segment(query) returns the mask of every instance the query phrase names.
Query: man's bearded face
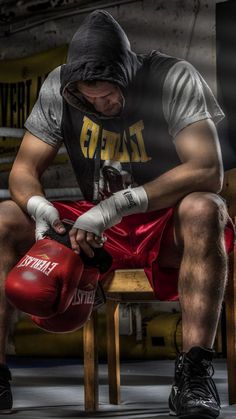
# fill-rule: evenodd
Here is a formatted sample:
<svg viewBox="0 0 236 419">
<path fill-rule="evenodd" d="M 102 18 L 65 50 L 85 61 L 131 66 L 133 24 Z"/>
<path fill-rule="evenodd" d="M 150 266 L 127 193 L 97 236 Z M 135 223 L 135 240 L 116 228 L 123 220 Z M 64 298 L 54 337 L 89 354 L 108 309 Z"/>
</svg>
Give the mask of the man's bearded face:
<svg viewBox="0 0 236 419">
<path fill-rule="evenodd" d="M 89 102 L 95 109 L 98 112 L 105 116 L 115 116 L 121 113 L 124 106 L 124 98 L 119 87 L 115 84 L 109 82 L 103 81 L 97 81 L 91 84 L 84 82 L 78 82 L 77 85 L 79 91 L 87 102 Z"/>
</svg>

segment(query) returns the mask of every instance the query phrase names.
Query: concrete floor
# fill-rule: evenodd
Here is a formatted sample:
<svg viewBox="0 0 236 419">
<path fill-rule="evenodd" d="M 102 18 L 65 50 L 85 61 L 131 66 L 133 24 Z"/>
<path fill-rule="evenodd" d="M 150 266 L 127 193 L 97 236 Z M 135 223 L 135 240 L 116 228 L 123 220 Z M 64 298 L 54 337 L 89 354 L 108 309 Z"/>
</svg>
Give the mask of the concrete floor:
<svg viewBox="0 0 236 419">
<path fill-rule="evenodd" d="M 11 417 L 16 419 L 61 418 L 79 418 L 83 417 L 92 418 L 96 417 L 129 419 L 138 418 L 169 418 L 167 401 L 173 376 L 174 361 L 122 362 L 121 367 L 121 404 L 118 406 L 108 405 L 107 364 L 101 364 L 99 369 L 100 385 L 99 391 L 100 405 L 99 413 L 85 415 L 83 401 L 83 364 L 73 359 L 44 359 L 40 358 L 28 359 L 16 358 L 12 357 L 9 361 L 13 377 L 12 385 L 14 400 L 14 409 Z M 215 360 L 215 380 L 220 393 L 222 404 L 222 417 L 236 419 L 236 405 L 228 406 L 227 395 L 227 382 L 226 365 L 224 360 Z M 3 414 L 0 418 L 9 418 L 9 415 Z"/>
</svg>

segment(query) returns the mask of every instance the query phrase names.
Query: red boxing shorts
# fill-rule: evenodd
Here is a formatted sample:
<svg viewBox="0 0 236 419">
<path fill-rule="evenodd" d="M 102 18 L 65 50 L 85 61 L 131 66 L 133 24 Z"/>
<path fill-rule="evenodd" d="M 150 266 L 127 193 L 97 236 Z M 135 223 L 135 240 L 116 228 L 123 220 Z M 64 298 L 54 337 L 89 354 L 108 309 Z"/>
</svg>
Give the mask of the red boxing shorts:
<svg viewBox="0 0 236 419">
<path fill-rule="evenodd" d="M 159 266 L 158 257 L 161 247 L 165 245 L 168 253 L 168 248 L 167 244 L 173 242 L 173 218 L 174 208 L 165 209 L 144 213 L 136 214 L 124 217 L 119 224 L 105 231 L 107 238 L 104 247 L 111 255 L 113 259 L 112 265 L 109 271 L 113 271 L 117 269 L 139 269 L 143 268 L 154 291 L 156 298 L 160 300 L 178 300 L 178 279 L 179 269 L 175 268 L 164 268 Z M 94 205 L 86 201 L 80 201 L 78 202 L 53 202 L 54 206 L 58 209 L 61 219 L 66 219 L 74 222 L 80 215 L 90 209 Z M 225 241 L 226 249 L 228 253 L 233 249 L 234 235 L 233 227 L 230 223 L 225 230 Z M 171 259 L 171 253 L 168 257 Z"/>
</svg>

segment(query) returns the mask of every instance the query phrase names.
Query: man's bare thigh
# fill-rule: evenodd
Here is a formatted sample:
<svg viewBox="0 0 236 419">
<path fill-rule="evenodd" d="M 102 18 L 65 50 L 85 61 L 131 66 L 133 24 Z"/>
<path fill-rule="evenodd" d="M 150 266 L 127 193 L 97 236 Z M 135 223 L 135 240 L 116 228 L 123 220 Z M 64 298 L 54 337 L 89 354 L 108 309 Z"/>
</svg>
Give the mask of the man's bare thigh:
<svg viewBox="0 0 236 419">
<path fill-rule="evenodd" d="M 5 201 L 0 203 L 0 223 L 1 239 L 5 241 L 6 247 L 8 243 L 14 246 L 18 253 L 22 255 L 31 247 L 35 240 L 35 224 L 33 220 L 26 214 L 22 211 L 20 207 L 13 201 Z"/>
<path fill-rule="evenodd" d="M 178 244 L 176 233 L 178 229 L 178 225 L 177 207 L 174 212 L 173 219 L 167 226 L 165 230 L 162 238 L 160 251 L 158 257 L 158 262 L 160 267 L 167 268 L 173 268 L 178 269 L 180 266 L 182 258 L 182 246 Z"/>
</svg>

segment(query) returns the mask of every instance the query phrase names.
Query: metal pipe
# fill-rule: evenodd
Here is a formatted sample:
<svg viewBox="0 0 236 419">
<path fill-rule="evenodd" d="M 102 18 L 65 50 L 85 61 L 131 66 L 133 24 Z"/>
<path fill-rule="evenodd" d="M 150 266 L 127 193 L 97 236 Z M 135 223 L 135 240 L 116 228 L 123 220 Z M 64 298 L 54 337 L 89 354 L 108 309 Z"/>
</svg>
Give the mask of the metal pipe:
<svg viewBox="0 0 236 419">
<path fill-rule="evenodd" d="M 82 194 L 79 188 L 71 188 L 51 188 L 45 189 L 45 193 L 47 198 L 56 199 L 61 199 L 65 198 L 74 199 L 83 199 Z M 0 137 L 9 137 L 18 139 L 23 137 L 25 130 L 16 128 L 0 127 Z M 11 198 L 10 193 L 8 189 L 0 189 L 0 200 L 3 200 Z M 2 164 L 6 163 L 10 163 L 14 160 L 15 156 L 0 157 L 0 163 Z M 61 145 L 61 147 L 58 151 L 57 155 L 66 155 L 67 151 L 65 147 Z"/>
<path fill-rule="evenodd" d="M 7 137 L 18 138 L 22 138 L 24 134 L 25 130 L 20 128 L 2 127 L 0 127 L 0 137 Z"/>
<path fill-rule="evenodd" d="M 10 156 L 0 157 L 0 164 L 5 164 L 12 163 L 14 161 L 15 157 L 15 154 L 14 156 Z M 63 146 L 58 150 L 57 155 L 67 155 L 67 151 L 65 147 Z"/>
<path fill-rule="evenodd" d="M 5 34 L 0 36 L 0 38 L 3 38 L 26 30 L 31 29 L 47 22 L 49 22 L 53 20 L 57 20 L 72 16 L 91 12 L 95 10 L 113 7 L 136 2 L 140 1 L 144 1 L 142 0 L 121 0 L 119 1 L 111 2 L 107 4 L 98 5 L 95 7 L 88 7 L 83 9 L 71 11 L 69 12 L 62 11 L 61 13 L 56 15 L 52 15 L 51 17 L 43 19 L 40 20 L 16 29 L 11 30 L 11 29 L 5 31 Z M 10 27 L 12 26 L 11 24 Z"/>
<path fill-rule="evenodd" d="M 51 188 L 45 189 L 45 193 L 47 198 L 50 199 L 58 199 L 62 200 L 66 198 L 67 199 L 75 200 L 76 199 L 80 200 L 83 199 L 82 193 L 81 192 L 79 188 L 71 188 L 67 187 L 69 188 Z M 0 200 L 5 200 L 11 198 L 11 197 L 10 193 L 8 189 L 0 189 Z"/>
<path fill-rule="evenodd" d="M 25 131 L 24 129 L 7 127 L 0 127 L 0 137 L 9 137 L 17 139 L 21 139 L 23 136 Z M 15 157 L 16 156 L 6 156 L 0 158 L 0 164 L 10 163 L 14 161 Z M 62 145 L 58 151 L 57 155 L 60 155 L 67 154 L 67 151 L 65 147 L 63 146 Z"/>
</svg>

